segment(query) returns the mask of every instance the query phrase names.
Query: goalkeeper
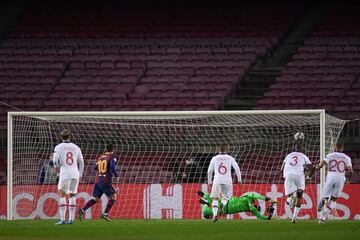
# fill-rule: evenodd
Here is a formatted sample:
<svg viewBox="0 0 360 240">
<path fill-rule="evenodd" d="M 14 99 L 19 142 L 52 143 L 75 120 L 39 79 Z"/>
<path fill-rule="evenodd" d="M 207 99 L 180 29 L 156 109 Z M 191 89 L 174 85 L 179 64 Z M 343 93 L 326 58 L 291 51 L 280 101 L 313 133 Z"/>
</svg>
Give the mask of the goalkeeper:
<svg viewBox="0 0 360 240">
<path fill-rule="evenodd" d="M 273 215 L 274 209 L 273 205 L 277 203 L 277 202 L 259 194 L 251 193 L 247 193 L 240 197 L 233 197 L 229 200 L 225 206 L 219 205 L 219 215 L 231 214 L 243 212 L 250 212 L 258 218 L 265 220 L 270 220 Z M 198 194 L 202 197 L 199 202 L 203 204 L 202 211 L 203 216 L 204 214 L 204 218 L 210 218 L 213 214 L 211 206 L 212 201 L 213 201 L 209 194 L 205 194 L 199 190 Z M 255 200 L 262 200 L 270 203 L 271 204 L 267 211 L 270 215 L 263 215 L 260 211 L 260 207 L 255 205 L 254 206 Z"/>
</svg>

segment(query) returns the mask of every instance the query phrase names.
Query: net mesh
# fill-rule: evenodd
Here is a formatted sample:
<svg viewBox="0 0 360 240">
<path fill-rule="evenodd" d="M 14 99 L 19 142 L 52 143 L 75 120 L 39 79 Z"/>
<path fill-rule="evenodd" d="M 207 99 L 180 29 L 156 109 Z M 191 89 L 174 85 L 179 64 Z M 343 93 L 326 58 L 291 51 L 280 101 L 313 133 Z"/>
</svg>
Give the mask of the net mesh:
<svg viewBox="0 0 360 240">
<path fill-rule="evenodd" d="M 58 218 L 57 175 L 49 165 L 54 146 L 61 142 L 59 134 L 63 129 L 69 129 L 72 133 L 72 141 L 82 149 L 85 162 L 84 176 L 79 187 L 77 206 L 83 206 L 91 197 L 94 180 L 96 173 L 93 169 L 98 156 L 103 153 L 105 144 L 110 142 L 116 145 L 117 167 L 120 177 L 113 181 L 117 193 L 118 199 L 110 214 L 114 218 L 201 218 L 201 206 L 198 202 L 197 190 L 208 192 L 206 183 L 207 169 L 211 158 L 217 154 L 217 146 L 221 143 L 227 143 L 229 147 L 229 154 L 233 156 L 239 164 L 242 175 L 242 184 L 234 184 L 234 195 L 239 196 L 246 192 L 257 192 L 279 201 L 276 212 L 279 217 L 286 218 L 290 216 L 290 209 L 284 204 L 283 181 L 281 167 L 284 157 L 293 150 L 294 133 L 301 131 L 305 136 L 304 144 L 305 152 L 313 163 L 320 161 L 320 113 L 295 114 L 291 113 L 275 114 L 258 114 L 226 113 L 222 112 L 185 114 L 181 113 L 149 113 L 119 113 L 111 115 L 55 116 L 33 115 L 13 117 L 13 215 L 15 219 L 26 218 Z M 326 115 L 326 153 L 332 151 L 344 125 L 345 121 Z M 303 218 L 316 217 L 316 212 L 310 207 L 316 204 L 318 191 L 319 173 L 312 178 L 312 184 L 306 188 L 303 206 Z M 101 203 L 86 212 L 86 218 L 98 218 L 105 207 L 108 199 L 103 195 Z M 240 213 L 227 218 L 251 218 L 250 214 Z"/>
</svg>

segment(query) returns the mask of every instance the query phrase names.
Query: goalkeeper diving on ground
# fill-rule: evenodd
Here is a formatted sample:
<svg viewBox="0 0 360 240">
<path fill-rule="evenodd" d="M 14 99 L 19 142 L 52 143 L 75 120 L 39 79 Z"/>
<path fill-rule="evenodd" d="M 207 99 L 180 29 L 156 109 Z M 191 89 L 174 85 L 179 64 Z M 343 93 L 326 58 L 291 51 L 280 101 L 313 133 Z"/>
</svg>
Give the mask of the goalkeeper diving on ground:
<svg viewBox="0 0 360 240">
<path fill-rule="evenodd" d="M 219 215 L 233 214 L 243 212 L 249 212 L 258 218 L 264 220 L 271 220 L 274 212 L 274 204 L 277 204 L 277 202 L 259 194 L 253 193 L 247 193 L 239 197 L 232 196 L 223 207 L 222 203 L 219 205 L 218 214 Z M 198 195 L 202 198 L 199 200 L 202 205 L 203 203 L 202 209 L 202 213 L 204 218 L 208 218 L 212 217 L 213 213 L 212 209 L 211 204 L 213 200 L 208 193 L 204 193 L 198 190 Z M 255 205 L 256 200 L 260 200 L 265 201 L 270 203 L 268 210 L 267 208 L 268 216 L 261 213 L 260 206 Z"/>
</svg>

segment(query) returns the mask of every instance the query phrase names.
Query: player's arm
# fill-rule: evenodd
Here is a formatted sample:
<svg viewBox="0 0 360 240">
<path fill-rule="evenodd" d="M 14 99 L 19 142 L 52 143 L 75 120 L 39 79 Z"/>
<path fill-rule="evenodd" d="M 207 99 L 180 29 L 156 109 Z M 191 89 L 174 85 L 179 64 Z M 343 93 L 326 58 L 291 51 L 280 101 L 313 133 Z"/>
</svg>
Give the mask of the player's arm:
<svg viewBox="0 0 360 240">
<path fill-rule="evenodd" d="M 280 172 L 283 172 L 285 164 L 285 161 L 283 161 L 282 165 L 280 170 L 282 171 Z"/>
<path fill-rule="evenodd" d="M 258 218 L 264 220 L 270 220 L 271 218 L 271 217 L 264 215 L 260 212 L 258 210 L 255 206 L 250 203 L 250 201 L 248 202 L 249 206 L 249 209 L 252 214 Z"/>
<path fill-rule="evenodd" d="M 238 181 L 238 183 L 241 183 L 242 181 L 241 172 L 239 167 L 237 163 L 233 157 L 231 163 L 233 168 L 234 168 Z"/>
<path fill-rule="evenodd" d="M 115 177 L 119 177 L 119 176 L 116 171 L 116 158 L 113 158 L 110 162 L 110 169 L 114 175 Z"/>
<path fill-rule="evenodd" d="M 313 175 L 315 171 L 315 168 L 311 162 L 308 157 L 305 157 L 305 164 L 306 176 L 306 180 L 310 180 Z"/>
<path fill-rule="evenodd" d="M 208 185 L 212 184 L 212 179 L 214 168 L 214 163 L 213 159 L 212 159 L 209 165 L 207 172 Z"/>
<path fill-rule="evenodd" d="M 268 198 L 260 194 L 253 193 L 249 193 L 245 195 L 246 197 L 252 201 L 257 200 L 261 200 L 266 201 L 267 198 L 268 200 Z"/>
<path fill-rule="evenodd" d="M 346 184 L 350 183 L 350 182 L 353 172 L 351 161 L 351 160 L 348 156 L 347 161 L 347 163 L 345 175 L 346 179 Z"/>
<path fill-rule="evenodd" d="M 79 174 L 80 178 L 82 178 L 84 170 L 84 161 L 82 153 L 80 149 L 79 150 L 78 162 L 79 166 Z"/>
<path fill-rule="evenodd" d="M 326 155 L 325 159 L 321 160 L 319 164 L 319 165 L 316 166 L 315 169 L 318 170 L 322 168 L 327 164 L 328 164 L 329 160 L 327 156 Z"/>
<path fill-rule="evenodd" d="M 320 164 L 316 166 L 315 169 L 318 170 L 322 168 L 326 165 L 326 162 L 323 160 L 320 161 L 322 162 L 318 163 Z"/>
<path fill-rule="evenodd" d="M 60 164 L 60 159 L 59 152 L 57 148 L 55 148 L 54 151 L 52 160 L 50 164 L 51 167 L 51 165 L 55 168 L 56 168 L 60 167 L 61 163 Z"/>
<path fill-rule="evenodd" d="M 351 166 L 348 166 L 346 169 L 346 174 L 345 172 L 346 180 L 346 184 L 350 183 L 351 178 L 353 173 L 353 170 Z"/>
<path fill-rule="evenodd" d="M 306 164 L 305 166 L 307 173 L 307 177 L 310 178 L 312 177 L 315 171 L 315 168 L 313 164 Z"/>
<path fill-rule="evenodd" d="M 268 197 L 266 197 L 260 194 L 254 193 L 250 193 L 246 195 L 249 199 L 254 200 L 260 200 L 268 202 L 274 204 L 274 203 L 276 204 L 277 202 Z"/>
</svg>

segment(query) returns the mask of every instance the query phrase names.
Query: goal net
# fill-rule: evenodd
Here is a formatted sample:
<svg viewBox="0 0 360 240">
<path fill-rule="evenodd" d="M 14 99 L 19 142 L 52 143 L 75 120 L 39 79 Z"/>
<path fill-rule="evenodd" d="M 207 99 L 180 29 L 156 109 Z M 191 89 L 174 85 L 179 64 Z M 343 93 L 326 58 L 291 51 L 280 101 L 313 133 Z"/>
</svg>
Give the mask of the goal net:
<svg viewBox="0 0 360 240">
<path fill-rule="evenodd" d="M 275 212 L 281 219 L 291 217 L 290 209 L 285 203 L 282 173 L 280 169 L 285 156 L 293 150 L 294 134 L 298 132 L 304 133 L 304 144 L 305 152 L 313 163 L 317 163 L 324 155 L 332 150 L 346 122 L 326 114 L 321 110 L 298 110 L 282 111 L 273 111 L 163 112 L 67 112 L 9 113 L 8 180 L 8 219 L 49 219 L 58 218 L 57 175 L 49 165 L 55 145 L 61 142 L 59 133 L 66 128 L 72 132 L 72 141 L 82 149 L 85 162 L 84 175 L 77 194 L 77 207 L 83 206 L 91 197 L 95 174 L 94 167 L 97 157 L 102 154 L 106 143 L 113 143 L 116 148 L 118 179 L 114 179 L 113 183 L 118 199 L 110 213 L 110 218 L 143 218 L 150 219 L 169 218 L 201 218 L 201 207 L 197 191 L 208 192 L 207 184 L 207 169 L 211 158 L 217 154 L 217 146 L 222 143 L 229 144 L 229 154 L 233 156 L 239 164 L 242 175 L 242 184 L 237 184 L 234 176 L 233 196 L 240 196 L 247 192 L 256 192 L 278 201 Z M 316 206 L 320 189 L 321 174 L 316 173 L 305 191 L 300 218 L 316 218 Z M 99 218 L 108 201 L 104 195 L 100 202 L 91 209 L 87 210 L 85 215 L 87 219 Z M 226 217 L 247 219 L 253 217 L 248 212 Z M 265 202 L 259 202 L 263 213 L 266 207 Z"/>
</svg>

